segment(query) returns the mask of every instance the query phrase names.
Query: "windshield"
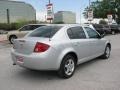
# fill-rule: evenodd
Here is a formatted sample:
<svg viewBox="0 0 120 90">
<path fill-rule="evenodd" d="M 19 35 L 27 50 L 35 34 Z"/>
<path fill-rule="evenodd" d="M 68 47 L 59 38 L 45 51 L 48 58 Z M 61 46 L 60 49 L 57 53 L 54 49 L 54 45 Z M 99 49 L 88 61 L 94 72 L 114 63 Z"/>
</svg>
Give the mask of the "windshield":
<svg viewBox="0 0 120 90">
<path fill-rule="evenodd" d="M 53 37 L 53 36 L 56 32 L 62 28 L 62 26 L 44 26 L 39 28 L 38 28 L 29 35 L 29 37 L 42 37 L 49 38 Z"/>
</svg>

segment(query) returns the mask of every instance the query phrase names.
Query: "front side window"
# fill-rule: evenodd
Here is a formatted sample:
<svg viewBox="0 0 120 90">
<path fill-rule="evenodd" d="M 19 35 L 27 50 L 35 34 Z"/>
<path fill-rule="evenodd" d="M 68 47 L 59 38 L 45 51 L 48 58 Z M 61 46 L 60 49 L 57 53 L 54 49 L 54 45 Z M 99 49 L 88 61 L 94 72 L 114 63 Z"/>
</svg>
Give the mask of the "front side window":
<svg viewBox="0 0 120 90">
<path fill-rule="evenodd" d="M 85 39 L 86 37 L 86 36 L 82 27 L 76 26 L 78 27 L 73 27 L 68 29 L 67 32 L 68 35 L 70 39 Z"/>
<path fill-rule="evenodd" d="M 86 30 L 88 34 L 89 38 L 99 38 L 100 36 L 96 31 L 88 27 L 85 27 Z"/>
<path fill-rule="evenodd" d="M 38 28 L 29 35 L 29 37 L 42 37 L 49 38 L 53 37 L 53 36 L 56 32 L 62 28 L 61 26 L 42 26 L 44 27 L 40 27 Z"/>
</svg>

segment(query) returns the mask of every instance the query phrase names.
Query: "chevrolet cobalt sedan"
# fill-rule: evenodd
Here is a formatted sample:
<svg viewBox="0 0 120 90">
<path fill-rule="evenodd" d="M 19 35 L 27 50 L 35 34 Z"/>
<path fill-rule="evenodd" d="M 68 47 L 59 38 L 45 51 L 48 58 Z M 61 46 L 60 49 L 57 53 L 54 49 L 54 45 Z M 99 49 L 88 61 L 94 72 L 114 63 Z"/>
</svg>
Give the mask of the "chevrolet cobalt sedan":
<svg viewBox="0 0 120 90">
<path fill-rule="evenodd" d="M 48 25 L 50 26 L 45 26 L 38 28 L 32 32 L 28 34 L 23 38 L 19 39 L 15 39 L 13 43 L 13 48 L 11 51 L 12 58 L 13 62 L 14 65 L 18 65 L 25 68 L 36 70 L 53 70 L 58 71 L 59 76 L 63 77 L 64 78 L 69 78 L 73 75 L 77 65 L 79 65 L 79 64 L 93 59 L 100 56 L 101 57 L 105 59 L 108 59 L 110 55 L 111 47 L 109 40 L 107 40 L 101 36 L 100 35 L 96 30 L 94 30 L 87 26 L 75 25 Z"/>
</svg>

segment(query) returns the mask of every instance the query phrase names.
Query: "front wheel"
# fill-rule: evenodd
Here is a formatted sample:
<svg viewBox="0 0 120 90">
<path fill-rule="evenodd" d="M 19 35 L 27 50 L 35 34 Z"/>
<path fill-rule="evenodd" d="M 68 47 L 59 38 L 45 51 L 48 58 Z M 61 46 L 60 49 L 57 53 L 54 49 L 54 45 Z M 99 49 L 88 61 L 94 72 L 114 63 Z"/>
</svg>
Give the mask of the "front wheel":
<svg viewBox="0 0 120 90">
<path fill-rule="evenodd" d="M 109 45 L 107 45 L 105 49 L 105 51 L 103 55 L 101 57 L 104 59 L 108 59 L 110 57 L 110 53 L 111 49 Z"/>
<path fill-rule="evenodd" d="M 60 77 L 65 78 L 69 78 L 74 74 L 76 66 L 75 58 L 71 55 L 68 55 L 64 57 L 59 70 L 58 73 Z"/>
</svg>

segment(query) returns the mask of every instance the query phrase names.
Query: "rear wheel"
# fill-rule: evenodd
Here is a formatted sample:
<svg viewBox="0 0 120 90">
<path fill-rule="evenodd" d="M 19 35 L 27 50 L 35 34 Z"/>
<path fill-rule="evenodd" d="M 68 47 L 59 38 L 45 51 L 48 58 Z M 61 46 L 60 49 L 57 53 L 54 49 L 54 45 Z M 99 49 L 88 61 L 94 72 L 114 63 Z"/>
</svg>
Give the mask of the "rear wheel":
<svg viewBox="0 0 120 90">
<path fill-rule="evenodd" d="M 9 37 L 9 40 L 11 44 L 13 44 L 13 40 L 18 38 L 16 37 L 18 36 L 13 35 Z"/>
<path fill-rule="evenodd" d="M 76 66 L 75 58 L 71 55 L 67 55 L 64 57 L 59 70 L 58 73 L 60 77 L 65 78 L 69 78 L 74 74 Z"/>
<path fill-rule="evenodd" d="M 107 45 L 105 49 L 105 51 L 103 55 L 101 57 L 104 59 L 108 59 L 110 57 L 110 53 L 111 49 L 109 45 Z"/>
</svg>

